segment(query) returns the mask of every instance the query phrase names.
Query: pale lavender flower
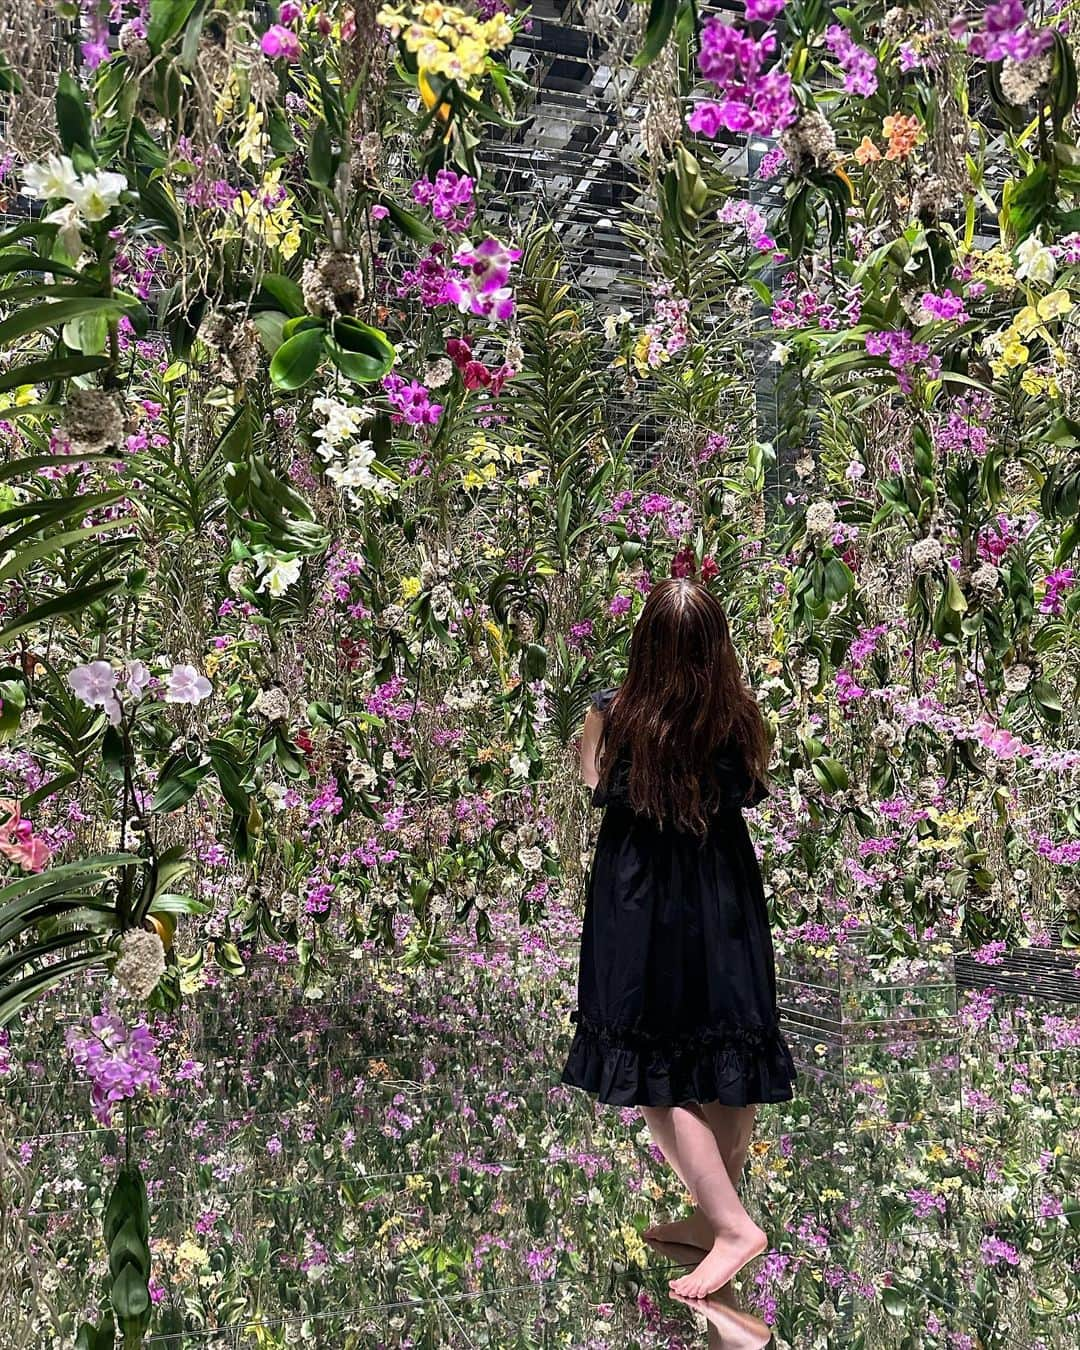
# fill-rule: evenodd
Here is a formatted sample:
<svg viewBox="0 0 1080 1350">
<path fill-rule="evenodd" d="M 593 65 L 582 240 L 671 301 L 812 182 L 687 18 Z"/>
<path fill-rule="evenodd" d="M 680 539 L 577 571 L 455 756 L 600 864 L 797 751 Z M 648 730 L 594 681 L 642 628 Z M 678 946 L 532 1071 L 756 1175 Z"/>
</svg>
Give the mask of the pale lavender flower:
<svg viewBox="0 0 1080 1350">
<path fill-rule="evenodd" d="M 100 660 L 74 668 L 68 675 L 67 682 L 78 699 L 90 707 L 101 707 L 107 711 L 111 722 L 115 725 L 120 719 L 121 710 L 116 694 L 117 673 L 108 661 Z"/>
<path fill-rule="evenodd" d="M 192 665 L 177 664 L 167 678 L 165 700 L 174 703 L 198 704 L 213 693 L 211 682 Z"/>
</svg>

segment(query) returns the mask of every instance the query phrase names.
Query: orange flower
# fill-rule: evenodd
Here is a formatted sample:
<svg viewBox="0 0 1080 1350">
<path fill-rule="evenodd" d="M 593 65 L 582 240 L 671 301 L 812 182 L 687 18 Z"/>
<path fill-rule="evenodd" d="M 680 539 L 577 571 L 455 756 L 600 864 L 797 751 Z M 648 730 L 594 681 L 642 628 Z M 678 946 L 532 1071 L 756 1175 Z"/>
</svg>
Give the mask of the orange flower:
<svg viewBox="0 0 1080 1350">
<path fill-rule="evenodd" d="M 889 146 L 885 158 L 892 161 L 904 159 L 911 153 L 921 133 L 921 125 L 917 117 L 897 114 L 886 116 L 883 121 L 883 134 L 889 139 Z"/>
<path fill-rule="evenodd" d="M 880 161 L 882 156 L 880 151 L 869 136 L 864 136 L 858 147 L 854 150 L 854 158 L 858 164 L 863 165 Z"/>
</svg>

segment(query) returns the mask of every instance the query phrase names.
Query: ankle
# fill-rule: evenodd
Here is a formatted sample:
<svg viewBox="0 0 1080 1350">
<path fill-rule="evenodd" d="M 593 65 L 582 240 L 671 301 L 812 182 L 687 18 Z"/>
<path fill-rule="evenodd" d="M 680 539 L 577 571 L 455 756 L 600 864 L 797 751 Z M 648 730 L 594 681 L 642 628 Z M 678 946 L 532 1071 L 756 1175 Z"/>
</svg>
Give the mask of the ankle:
<svg viewBox="0 0 1080 1350">
<path fill-rule="evenodd" d="M 720 1225 L 710 1221 L 710 1226 L 714 1232 L 716 1244 L 739 1245 L 755 1245 L 766 1236 L 764 1231 L 747 1215 L 742 1221 L 724 1220 Z"/>
</svg>

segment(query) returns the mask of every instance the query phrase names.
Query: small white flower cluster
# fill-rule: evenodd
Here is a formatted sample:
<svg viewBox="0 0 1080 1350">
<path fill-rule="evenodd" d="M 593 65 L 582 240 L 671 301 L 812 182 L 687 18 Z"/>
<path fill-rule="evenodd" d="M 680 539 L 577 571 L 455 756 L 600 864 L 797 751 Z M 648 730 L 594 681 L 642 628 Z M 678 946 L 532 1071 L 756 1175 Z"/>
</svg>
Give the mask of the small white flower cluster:
<svg viewBox="0 0 1080 1350">
<path fill-rule="evenodd" d="M 119 986 L 122 995 L 139 1002 L 145 1002 L 154 991 L 165 971 L 165 955 L 163 943 L 157 932 L 136 928 L 125 933 L 121 941 L 119 955 L 113 967 L 113 974 Z"/>
<path fill-rule="evenodd" d="M 315 414 L 322 419 L 322 424 L 315 432 L 316 448 L 326 464 L 325 474 L 338 487 L 347 491 L 354 502 L 360 504 L 355 492 L 360 489 L 384 498 L 390 494 L 390 483 L 370 469 L 377 457 L 371 439 L 352 440 L 375 415 L 374 409 L 349 405 L 339 400 L 322 397 L 314 400 L 312 407 Z"/>
<path fill-rule="evenodd" d="M 123 411 L 117 398 L 104 390 L 72 388 L 68 394 L 64 409 L 64 432 L 70 446 L 75 450 L 96 451 L 111 447 L 119 447 L 124 441 L 125 428 Z"/>
<path fill-rule="evenodd" d="M 989 563 L 984 563 L 972 574 L 971 585 L 974 592 L 981 600 L 986 601 L 995 597 L 999 591 L 1000 583 L 1000 573 L 997 567 Z"/>
<path fill-rule="evenodd" d="M 1004 687 L 1007 694 L 1012 695 L 1023 693 L 1032 682 L 1033 674 L 1031 667 L 1022 662 L 1014 662 L 1004 671 Z"/>
<path fill-rule="evenodd" d="M 306 307 L 309 313 L 328 320 L 341 316 L 353 316 L 364 297 L 365 287 L 360 261 L 356 256 L 341 251 L 329 250 L 306 262 L 303 269 L 301 287 Z"/>
<path fill-rule="evenodd" d="M 1018 62 L 1007 56 L 1002 63 L 1000 74 L 1000 86 L 1005 99 L 1015 107 L 1023 108 L 1033 101 L 1035 97 L 1049 82 L 1052 72 L 1053 59 L 1052 52 L 1048 51 Z"/>
<path fill-rule="evenodd" d="M 67 254 L 76 260 L 83 251 L 82 229 L 88 224 L 104 220 L 118 203 L 120 196 L 129 186 L 124 174 L 105 171 L 81 174 L 76 170 L 70 157 L 53 155 L 41 163 L 27 165 L 23 171 L 23 189 L 26 195 L 41 200 L 64 200 L 67 204 L 44 217 L 45 222 L 59 224 L 58 239 Z"/>
</svg>

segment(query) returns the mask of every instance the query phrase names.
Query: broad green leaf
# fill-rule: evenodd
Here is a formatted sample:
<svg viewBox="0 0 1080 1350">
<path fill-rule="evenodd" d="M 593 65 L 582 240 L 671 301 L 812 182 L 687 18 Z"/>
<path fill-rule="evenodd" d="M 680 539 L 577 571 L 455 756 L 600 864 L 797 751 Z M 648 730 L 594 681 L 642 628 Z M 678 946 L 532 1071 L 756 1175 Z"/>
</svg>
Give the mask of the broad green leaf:
<svg viewBox="0 0 1080 1350">
<path fill-rule="evenodd" d="M 88 606 L 122 589 L 125 584 L 123 578 L 106 580 L 61 594 L 32 608 L 27 614 L 14 618 L 0 630 L 0 645 L 6 644 L 21 633 L 50 619 L 64 616 L 69 617 L 80 612 Z"/>
<path fill-rule="evenodd" d="M 94 151 L 90 114 L 82 92 L 77 83 L 68 72 L 64 70 L 59 77 L 55 102 L 57 127 L 64 152 L 70 155 L 77 147 L 92 155 Z"/>
<path fill-rule="evenodd" d="M 104 951 L 97 950 L 77 955 L 37 971 L 16 983 L 0 990 L 0 1027 L 6 1026 L 18 1015 L 29 1002 L 42 995 L 65 979 L 70 974 L 104 962 Z"/>
<path fill-rule="evenodd" d="M 153 52 L 157 53 L 180 31 L 195 8 L 197 0 L 150 0 L 147 40 Z"/>
<path fill-rule="evenodd" d="M 304 330 L 283 342 L 272 359 L 270 367 L 271 379 L 280 389 L 293 390 L 300 388 L 313 377 L 322 359 L 324 346 L 324 330 L 320 328 Z"/>
<path fill-rule="evenodd" d="M 306 315 L 306 307 L 300 286 L 292 279 L 282 273 L 267 273 L 262 276 L 260 282 L 261 288 L 280 309 L 290 317 Z"/>
<path fill-rule="evenodd" d="M 831 757 L 821 756 L 811 761 L 811 768 L 817 781 L 823 790 L 830 793 L 839 790 L 845 790 L 850 783 L 846 769 L 837 761 Z"/>
<path fill-rule="evenodd" d="M 421 244 L 430 244 L 435 238 L 435 232 L 416 216 L 403 208 L 387 196 L 379 196 L 378 201 L 387 209 L 389 218 L 401 232 L 414 242 Z"/>
<path fill-rule="evenodd" d="M 0 570 L 0 582 L 6 581 L 37 561 L 61 551 L 71 545 L 120 527 L 130 527 L 130 522 L 122 517 L 77 530 L 50 535 L 34 544 L 20 549 Z"/>
</svg>

